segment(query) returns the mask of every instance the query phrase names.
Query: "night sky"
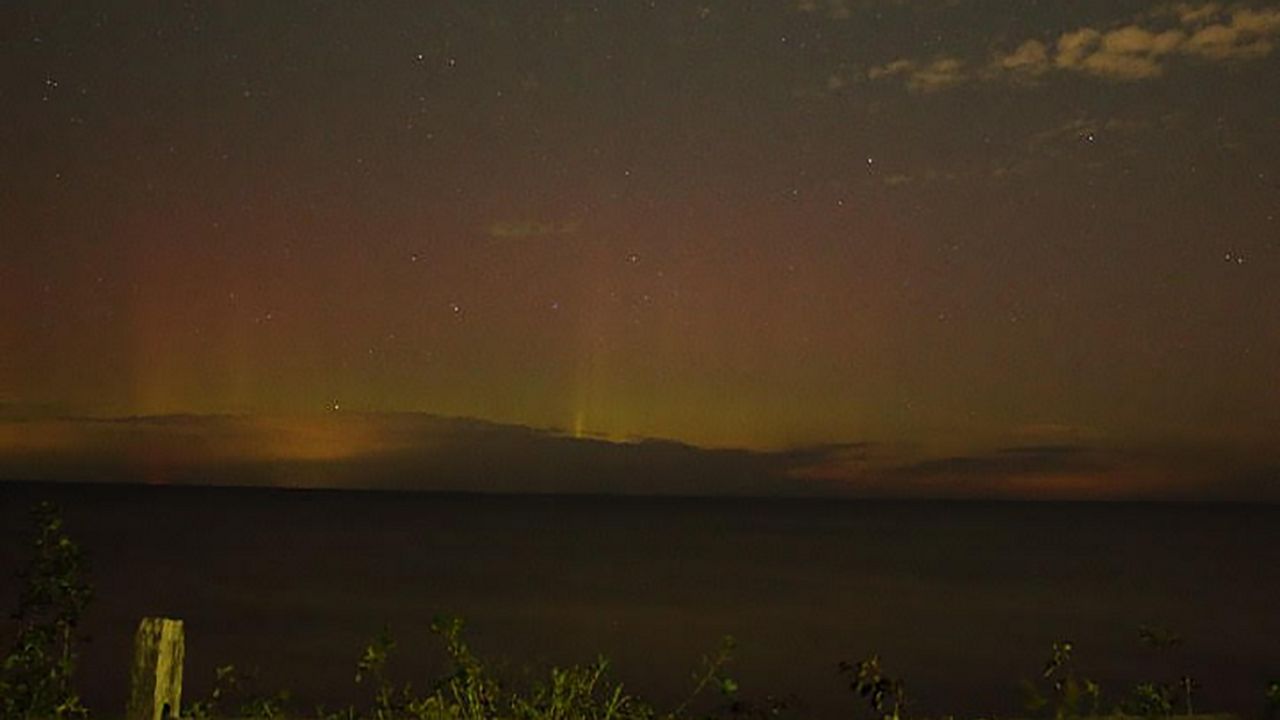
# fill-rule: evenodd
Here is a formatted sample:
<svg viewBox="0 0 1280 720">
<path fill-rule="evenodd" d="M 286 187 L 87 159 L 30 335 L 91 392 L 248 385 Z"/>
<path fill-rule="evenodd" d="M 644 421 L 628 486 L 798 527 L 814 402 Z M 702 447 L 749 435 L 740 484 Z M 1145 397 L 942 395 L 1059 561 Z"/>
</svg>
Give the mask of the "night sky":
<svg viewBox="0 0 1280 720">
<path fill-rule="evenodd" d="M 1280 499 L 1280 51 L 1280 4 L 891 0 L 520 2 L 120 2 L 4 2 L 0 23 L 0 475 L 13 479 L 92 479 L 550 491 Z"/>
</svg>

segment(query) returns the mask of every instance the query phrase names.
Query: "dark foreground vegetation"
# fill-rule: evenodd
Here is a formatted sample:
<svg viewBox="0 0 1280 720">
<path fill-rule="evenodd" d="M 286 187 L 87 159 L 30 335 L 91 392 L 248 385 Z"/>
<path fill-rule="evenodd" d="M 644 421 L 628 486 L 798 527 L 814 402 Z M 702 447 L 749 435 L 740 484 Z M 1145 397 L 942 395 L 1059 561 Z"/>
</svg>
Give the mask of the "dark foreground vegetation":
<svg viewBox="0 0 1280 720">
<path fill-rule="evenodd" d="M 386 629 L 366 646 L 355 664 L 354 681 L 364 692 L 366 702 L 337 709 L 314 708 L 307 712 L 291 704 L 288 692 L 262 693 L 232 666 L 218 667 L 209 696 L 184 702 L 182 716 L 203 720 L 223 718 L 349 720 L 677 720 L 697 718 L 804 718 L 803 709 L 794 700 L 767 696 L 756 700 L 744 694 L 728 673 L 735 645 L 729 637 L 693 671 L 687 696 L 673 707 L 661 708 L 628 693 L 622 683 L 610 676 L 608 660 L 551 670 L 544 678 L 522 685 L 506 682 L 472 652 L 464 637 L 462 620 L 438 617 L 431 625 L 450 658 L 451 671 L 424 687 L 393 682 L 386 671 L 397 644 Z M 14 625 L 0 672 L 0 720 L 86 720 L 90 716 L 74 685 L 80 622 L 92 596 L 83 552 L 66 533 L 59 512 L 47 502 L 35 508 L 31 558 L 19 575 L 18 607 L 11 617 Z M 1191 676 L 1139 684 L 1116 697 L 1105 696 L 1099 684 L 1078 673 L 1072 661 L 1072 643 L 1055 643 L 1037 679 L 1023 684 L 1028 718 L 1210 718 L 1226 716 L 1198 715 L 1194 699 L 1199 684 Z M 870 720 L 905 720 L 913 715 L 904 683 L 883 671 L 878 656 L 856 662 L 840 662 L 837 668 L 851 691 L 848 716 Z M 1268 720 L 1280 719 L 1280 682 L 1273 681 L 1260 691 L 1260 713 Z M 1163 628 L 1141 628 L 1141 641 L 1153 647 L 1171 647 L 1181 639 Z"/>
</svg>

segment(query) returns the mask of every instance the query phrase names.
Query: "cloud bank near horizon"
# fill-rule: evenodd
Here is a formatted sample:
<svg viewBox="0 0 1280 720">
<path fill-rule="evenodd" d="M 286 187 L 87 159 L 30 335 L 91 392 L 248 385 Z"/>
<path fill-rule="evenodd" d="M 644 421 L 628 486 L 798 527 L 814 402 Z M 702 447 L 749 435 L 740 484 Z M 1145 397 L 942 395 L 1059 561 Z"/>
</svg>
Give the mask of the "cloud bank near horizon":
<svg viewBox="0 0 1280 720">
<path fill-rule="evenodd" d="M 43 418 L 0 420 L 0 479 L 18 481 L 141 482 L 155 484 L 418 490 L 499 493 L 579 493 L 640 495 L 1042 499 L 1049 500 L 1197 500 L 1280 501 L 1280 458 L 1207 447 L 1117 448 L 1096 443 L 1020 444 L 938 455 L 910 447 L 870 443 L 831 444 L 771 451 L 705 448 L 659 438 L 624 441 L 572 436 L 562 431 L 422 414 L 333 414 L 325 416 L 297 417 L 175 415 L 109 419 Z"/>
</svg>

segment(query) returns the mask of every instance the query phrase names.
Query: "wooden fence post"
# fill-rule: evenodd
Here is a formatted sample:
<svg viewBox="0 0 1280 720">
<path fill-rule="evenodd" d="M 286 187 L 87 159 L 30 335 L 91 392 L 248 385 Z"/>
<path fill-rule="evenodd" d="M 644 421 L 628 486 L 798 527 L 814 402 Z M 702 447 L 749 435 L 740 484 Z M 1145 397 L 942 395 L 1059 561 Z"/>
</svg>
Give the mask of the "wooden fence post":
<svg viewBox="0 0 1280 720">
<path fill-rule="evenodd" d="M 174 619 L 149 617 L 141 620 L 136 634 L 129 700 L 125 720 L 170 720 L 179 716 L 181 695 L 184 654 L 183 621 Z"/>
</svg>

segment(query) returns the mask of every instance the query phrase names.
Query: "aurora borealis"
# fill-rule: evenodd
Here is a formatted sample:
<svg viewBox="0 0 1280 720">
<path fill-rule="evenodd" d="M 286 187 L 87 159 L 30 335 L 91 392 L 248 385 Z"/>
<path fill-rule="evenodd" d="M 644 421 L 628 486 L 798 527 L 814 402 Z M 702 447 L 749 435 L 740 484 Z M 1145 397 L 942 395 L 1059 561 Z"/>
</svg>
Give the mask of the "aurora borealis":
<svg viewBox="0 0 1280 720">
<path fill-rule="evenodd" d="M 521 467 L 549 479 L 558 465 L 576 468 L 574 482 L 532 481 L 526 489 L 616 490 L 610 472 L 646 462 L 652 448 L 693 459 L 685 486 L 628 471 L 625 490 L 815 492 L 966 496 L 1280 498 L 1280 8 L 1276 3 L 1032 2 L 813 0 L 762 2 L 122 2 L 8 2 L 0 13 L 0 244 L 0 476 L 75 478 L 104 466 L 153 467 L 156 482 L 177 466 L 387 461 L 402 478 L 445 457 L 513 457 L 500 488 L 518 491 Z M 461 463 L 450 488 L 466 488 L 469 464 Z M 553 450 L 504 454 L 532 442 Z M 326 482 L 360 485 L 358 471 Z"/>
</svg>

